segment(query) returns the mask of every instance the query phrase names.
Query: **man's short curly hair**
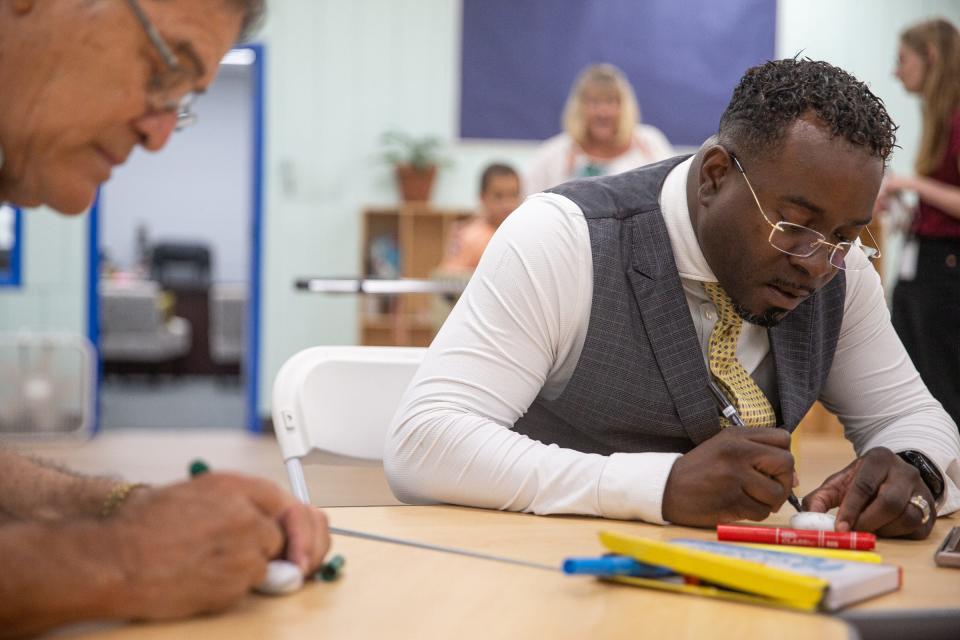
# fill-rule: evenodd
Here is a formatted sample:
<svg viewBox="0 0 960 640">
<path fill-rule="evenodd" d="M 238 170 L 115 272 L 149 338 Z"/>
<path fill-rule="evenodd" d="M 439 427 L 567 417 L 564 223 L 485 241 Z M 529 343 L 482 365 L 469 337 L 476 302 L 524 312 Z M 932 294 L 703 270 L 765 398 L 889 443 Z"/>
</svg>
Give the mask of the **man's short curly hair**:
<svg viewBox="0 0 960 640">
<path fill-rule="evenodd" d="M 807 59 L 783 59 L 767 62 L 749 69 L 741 79 L 720 121 L 718 134 L 720 143 L 729 143 L 736 149 L 760 155 L 779 149 L 789 125 L 808 113 L 815 115 L 831 132 L 886 162 L 895 145 L 897 127 L 891 119 L 881 99 L 872 93 L 865 84 L 843 70 L 826 62 Z"/>
</svg>

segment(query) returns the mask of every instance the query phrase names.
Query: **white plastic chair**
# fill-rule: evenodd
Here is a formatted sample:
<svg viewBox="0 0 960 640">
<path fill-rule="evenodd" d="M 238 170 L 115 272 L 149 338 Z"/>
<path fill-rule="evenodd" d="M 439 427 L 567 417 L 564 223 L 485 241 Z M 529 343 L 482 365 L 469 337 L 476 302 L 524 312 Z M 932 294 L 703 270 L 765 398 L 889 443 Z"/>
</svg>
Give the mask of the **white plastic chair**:
<svg viewBox="0 0 960 640">
<path fill-rule="evenodd" d="M 46 438 L 61 439 L 66 436 L 79 442 L 92 436 L 95 400 L 96 358 L 95 350 L 87 338 L 78 334 L 50 332 L 21 332 L 17 333 L 0 333 L 0 438 Z"/>
<path fill-rule="evenodd" d="M 294 495 L 304 503 L 311 504 L 301 461 L 312 449 L 360 459 L 382 461 L 387 430 L 402 396 L 424 356 L 425 348 L 399 347 L 322 346 L 307 349 L 296 354 L 283 365 L 274 381 L 272 413 L 275 429 Z"/>
</svg>

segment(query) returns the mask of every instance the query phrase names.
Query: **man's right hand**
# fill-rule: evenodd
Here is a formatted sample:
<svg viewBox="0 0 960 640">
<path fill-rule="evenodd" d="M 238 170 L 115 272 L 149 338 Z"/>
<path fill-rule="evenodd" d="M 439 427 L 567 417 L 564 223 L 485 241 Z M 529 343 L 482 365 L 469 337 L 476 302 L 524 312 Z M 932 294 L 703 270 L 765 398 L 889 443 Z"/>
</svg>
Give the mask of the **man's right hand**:
<svg viewBox="0 0 960 640">
<path fill-rule="evenodd" d="M 165 487 L 135 490 L 108 524 L 124 576 L 118 600 L 124 609 L 115 613 L 120 618 L 163 619 L 221 610 L 234 603 L 264 578 L 267 562 L 283 555 L 307 573 L 318 567 L 330 545 L 326 519 L 319 509 L 302 504 L 270 482 L 262 479 L 232 474 L 210 473 L 185 482 Z"/>
<path fill-rule="evenodd" d="M 710 527 L 720 523 L 746 519 L 760 521 L 784 504 L 794 484 L 794 460 L 790 450 L 790 434 L 783 429 L 767 428 L 728 427 L 679 458 L 673 466 L 665 487 L 662 503 L 663 519 L 676 524 Z"/>
</svg>

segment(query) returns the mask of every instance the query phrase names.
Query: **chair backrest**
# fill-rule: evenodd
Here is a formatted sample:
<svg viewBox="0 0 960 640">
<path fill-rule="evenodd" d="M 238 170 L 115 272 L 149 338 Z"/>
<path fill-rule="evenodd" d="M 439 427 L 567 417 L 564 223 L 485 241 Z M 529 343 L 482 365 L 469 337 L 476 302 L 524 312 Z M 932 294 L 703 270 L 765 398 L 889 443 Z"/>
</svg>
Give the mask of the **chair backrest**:
<svg viewBox="0 0 960 640">
<path fill-rule="evenodd" d="M 322 346 L 304 350 L 290 358 L 280 370 L 274 383 L 272 411 L 275 431 L 285 460 L 306 455 L 312 448 L 340 455 L 370 460 L 382 460 L 387 429 L 397 409 L 399 401 L 423 358 L 425 348 L 402 347 Z"/>
<path fill-rule="evenodd" d="M 231 284 L 215 283 L 211 285 L 209 300 L 209 346 L 211 359 L 216 363 L 223 364 L 243 362 L 245 339 L 245 327 L 247 296 L 246 287 L 241 284 Z"/>
<path fill-rule="evenodd" d="M 210 285 L 212 265 L 211 249 L 204 244 L 181 242 L 162 242 L 154 245 L 151 249 L 151 278 L 159 282 L 164 288 L 181 289 L 206 289 Z"/>
<path fill-rule="evenodd" d="M 275 430 L 286 465 L 293 493 L 306 504 L 311 502 L 300 459 L 313 449 L 344 456 L 368 460 L 382 460 L 387 431 L 401 398 L 423 358 L 426 348 L 395 347 L 331 346 L 310 348 L 296 354 L 283 365 L 274 382 L 272 412 Z"/>
<path fill-rule="evenodd" d="M 157 331 L 162 325 L 164 321 L 158 307 L 160 289 L 155 281 L 137 281 L 129 283 L 117 284 L 102 281 L 99 286 L 100 306 L 100 331 L 105 337 L 111 334 L 149 334 Z"/>
</svg>

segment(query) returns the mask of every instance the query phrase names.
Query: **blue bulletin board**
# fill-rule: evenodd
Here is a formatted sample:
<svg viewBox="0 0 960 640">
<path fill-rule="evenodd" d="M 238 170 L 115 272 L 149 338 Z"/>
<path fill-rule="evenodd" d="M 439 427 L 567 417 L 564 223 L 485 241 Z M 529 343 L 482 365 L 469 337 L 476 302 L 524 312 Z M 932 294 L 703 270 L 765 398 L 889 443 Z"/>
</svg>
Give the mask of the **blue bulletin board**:
<svg viewBox="0 0 960 640">
<path fill-rule="evenodd" d="M 776 0 L 467 0 L 463 0 L 460 135 L 465 138 L 542 140 L 560 131 L 561 110 L 576 74 L 587 64 L 608 61 L 621 68 L 632 82 L 640 104 L 642 120 L 661 129 L 673 144 L 698 145 L 716 130 L 719 118 L 744 70 L 774 57 Z"/>
</svg>

